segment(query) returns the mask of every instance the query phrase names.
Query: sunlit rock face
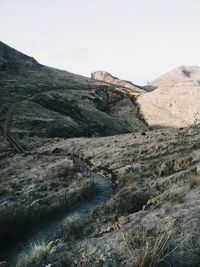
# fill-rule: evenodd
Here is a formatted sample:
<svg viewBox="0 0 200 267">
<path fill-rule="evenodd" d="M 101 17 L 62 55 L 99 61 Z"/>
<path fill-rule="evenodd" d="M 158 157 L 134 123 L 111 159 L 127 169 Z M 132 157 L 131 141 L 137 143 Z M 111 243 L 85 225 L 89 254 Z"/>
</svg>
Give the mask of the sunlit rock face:
<svg viewBox="0 0 200 267">
<path fill-rule="evenodd" d="M 142 93 L 146 91 L 142 89 L 143 88 L 136 85 L 129 81 L 122 80 L 113 76 L 109 73 L 104 71 L 96 71 L 91 73 L 91 78 L 97 80 L 112 84 L 117 86 L 127 88 L 133 90 L 133 92 Z"/>
<path fill-rule="evenodd" d="M 200 67 L 192 66 L 190 67 L 182 66 L 162 76 L 153 82 L 152 85 L 157 88 L 153 91 L 139 96 L 137 101 L 140 106 L 140 110 L 144 118 L 151 127 L 184 127 L 189 125 L 196 124 L 200 122 L 200 107 L 199 103 L 200 99 Z"/>
</svg>

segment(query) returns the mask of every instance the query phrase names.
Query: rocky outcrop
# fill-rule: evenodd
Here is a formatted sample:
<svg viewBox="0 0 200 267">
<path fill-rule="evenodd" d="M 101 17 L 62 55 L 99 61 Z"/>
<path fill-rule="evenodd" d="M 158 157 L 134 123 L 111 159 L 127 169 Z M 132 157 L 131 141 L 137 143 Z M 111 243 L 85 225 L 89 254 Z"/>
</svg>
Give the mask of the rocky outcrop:
<svg viewBox="0 0 200 267">
<path fill-rule="evenodd" d="M 122 80 L 117 78 L 113 76 L 109 73 L 104 71 L 96 71 L 91 73 L 91 78 L 96 80 L 104 82 L 118 86 L 124 88 L 130 89 L 130 93 L 144 93 L 145 91 L 143 88 L 136 85 L 129 81 Z"/>
<path fill-rule="evenodd" d="M 147 93 L 139 96 L 137 101 L 140 106 L 140 110 L 143 116 L 147 122 L 151 127 L 185 127 L 189 125 L 196 124 L 200 123 L 200 108 L 199 104 L 200 96 L 200 67 L 190 67 L 182 66 L 162 76 L 158 79 L 153 82 L 152 86 L 158 88 L 152 92 Z"/>
</svg>

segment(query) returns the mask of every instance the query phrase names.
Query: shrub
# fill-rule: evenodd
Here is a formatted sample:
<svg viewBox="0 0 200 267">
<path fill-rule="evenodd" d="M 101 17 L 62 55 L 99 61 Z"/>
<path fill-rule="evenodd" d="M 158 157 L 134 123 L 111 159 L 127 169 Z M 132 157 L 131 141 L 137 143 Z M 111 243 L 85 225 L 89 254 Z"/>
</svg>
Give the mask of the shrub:
<svg viewBox="0 0 200 267">
<path fill-rule="evenodd" d="M 179 193 L 181 192 L 177 193 L 179 192 L 172 192 L 168 194 L 165 198 L 165 200 L 170 202 L 173 203 L 182 203 L 184 202 L 184 198 L 185 196 L 183 192 Z"/>
<path fill-rule="evenodd" d="M 80 197 L 78 198 L 83 199 L 84 199 L 89 197 L 96 193 L 96 191 L 97 193 L 99 189 L 98 189 L 97 185 L 94 180 L 91 180 L 87 179 L 84 183 L 80 191 L 79 195 Z"/>
<path fill-rule="evenodd" d="M 200 185 L 200 176 L 194 176 L 194 175 L 189 178 L 189 183 L 190 189 L 192 189 L 199 185 Z"/>
<path fill-rule="evenodd" d="M 166 257 L 174 251 L 173 249 L 170 253 L 168 250 L 168 242 L 172 234 L 172 230 L 168 232 L 161 232 L 157 238 L 153 240 L 153 239 L 149 240 L 146 238 L 148 237 L 143 234 L 141 238 L 141 234 L 137 236 L 140 236 L 140 242 L 143 246 L 143 249 L 138 251 L 136 258 L 133 252 L 134 247 L 130 244 L 134 244 L 136 241 L 138 244 L 138 240 L 130 240 L 123 234 L 124 239 L 127 244 L 131 257 L 131 262 L 129 266 L 132 267 L 153 267 L 158 266 L 158 264 L 162 262 Z"/>
<path fill-rule="evenodd" d="M 46 264 L 47 257 L 49 250 L 48 246 L 45 245 L 45 243 L 40 243 L 42 244 L 34 244 L 34 245 L 30 252 L 26 254 L 26 253 L 21 254 L 18 261 L 17 266 L 18 267 L 40 267 Z"/>
<path fill-rule="evenodd" d="M 82 233 L 83 233 L 83 229 L 86 224 L 86 219 L 82 218 L 81 217 L 79 214 L 73 214 L 66 219 L 64 223 L 65 227 L 65 235 L 66 239 L 74 240 L 81 237 Z"/>
</svg>

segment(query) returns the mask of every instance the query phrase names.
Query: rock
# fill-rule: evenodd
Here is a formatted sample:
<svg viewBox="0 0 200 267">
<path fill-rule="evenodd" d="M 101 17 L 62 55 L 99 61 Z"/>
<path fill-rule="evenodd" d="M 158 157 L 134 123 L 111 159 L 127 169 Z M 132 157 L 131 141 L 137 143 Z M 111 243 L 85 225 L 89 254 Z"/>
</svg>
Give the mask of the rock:
<svg viewBox="0 0 200 267">
<path fill-rule="evenodd" d="M 200 174 L 200 166 L 199 164 L 196 168 L 196 172 L 199 176 Z"/>
<path fill-rule="evenodd" d="M 53 247 L 54 243 L 55 242 L 51 241 L 47 244 L 47 250 L 50 251 L 51 251 L 52 247 Z"/>
<path fill-rule="evenodd" d="M 118 219 L 118 223 L 119 225 L 123 225 L 128 223 L 130 221 L 128 217 L 122 216 L 121 215 Z"/>
<path fill-rule="evenodd" d="M 95 80 L 102 81 L 111 84 L 129 89 L 133 90 L 132 91 L 132 92 L 139 93 L 143 93 L 146 91 L 142 89 L 142 87 L 136 85 L 129 81 L 121 80 L 113 76 L 109 73 L 104 71 L 96 71 L 91 73 L 91 78 Z"/>
<path fill-rule="evenodd" d="M 140 107 L 140 111 L 142 115 L 150 127 L 174 127 L 178 128 L 185 127 L 192 124 L 196 124 L 200 123 L 200 111 L 199 107 L 200 93 L 200 67 L 192 66 L 182 66 L 162 76 L 153 82 L 151 85 L 156 87 L 155 91 L 144 94 L 142 94 L 138 97 L 137 101 Z"/>
</svg>

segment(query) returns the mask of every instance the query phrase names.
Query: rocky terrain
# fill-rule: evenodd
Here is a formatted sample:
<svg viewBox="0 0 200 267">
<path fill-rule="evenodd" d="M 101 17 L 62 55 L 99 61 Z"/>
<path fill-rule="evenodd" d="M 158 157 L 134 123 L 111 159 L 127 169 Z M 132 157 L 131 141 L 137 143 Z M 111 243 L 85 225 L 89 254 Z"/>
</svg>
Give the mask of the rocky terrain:
<svg viewBox="0 0 200 267">
<path fill-rule="evenodd" d="M 185 127 L 189 125 L 196 124 L 200 123 L 200 107 L 199 103 L 200 89 L 200 67 L 190 67 L 182 66 L 164 75 L 153 82 L 152 86 L 156 88 L 155 90 L 146 94 L 140 95 L 138 98 L 138 104 L 140 105 L 141 111 L 143 115 L 149 126 L 154 127 Z"/>
<path fill-rule="evenodd" d="M 167 84 L 166 95 L 170 86 L 174 87 L 174 99 L 178 102 L 175 80 L 179 80 L 179 72 L 159 80 L 152 84 L 156 88 L 154 92 L 137 91 L 110 81 L 98 81 L 41 65 L 31 58 L 1 43 L 0 48 L 0 67 L 1 121 L 0 156 L 0 266 L 24 266 L 45 267 L 75 266 L 79 267 L 112 266 L 146 267 L 151 266 L 193 267 L 200 266 L 200 145 L 200 125 L 191 122 L 178 129 L 173 115 L 170 121 L 173 127 L 164 128 L 162 122 L 158 122 L 158 114 L 154 113 L 156 123 L 151 124 L 147 117 L 142 99 L 158 93 Z M 199 78 L 194 70 L 193 80 Z"/>
</svg>

